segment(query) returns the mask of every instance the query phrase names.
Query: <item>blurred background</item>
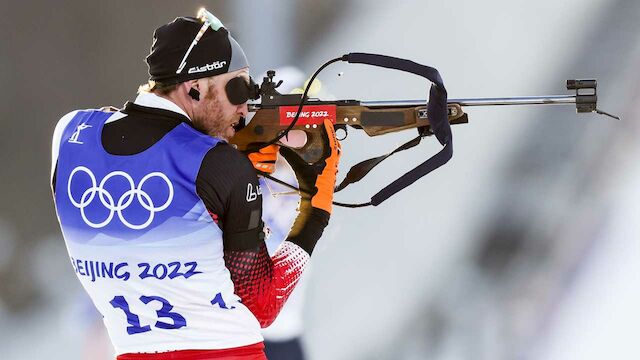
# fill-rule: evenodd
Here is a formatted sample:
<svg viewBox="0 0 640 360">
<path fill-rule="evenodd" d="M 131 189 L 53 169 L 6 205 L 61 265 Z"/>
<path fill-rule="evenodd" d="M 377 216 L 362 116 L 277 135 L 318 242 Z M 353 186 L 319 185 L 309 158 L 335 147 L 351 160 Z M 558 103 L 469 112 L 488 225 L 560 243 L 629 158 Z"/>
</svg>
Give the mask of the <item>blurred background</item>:
<svg viewBox="0 0 640 360">
<path fill-rule="evenodd" d="M 202 5 L 222 19 L 247 53 L 254 77 L 271 68 L 294 65 L 308 76 L 325 61 L 349 52 L 374 52 L 406 58 L 438 68 L 451 98 L 564 94 L 565 79 L 598 78 L 599 108 L 622 116 L 622 122 L 592 114 L 576 115 L 573 106 L 468 108 L 470 123 L 454 126 L 454 157 L 449 163 L 376 208 L 335 209 L 330 226 L 313 254 L 313 270 L 305 283 L 303 340 L 309 359 L 640 359 L 636 336 L 640 315 L 640 161 L 638 117 L 640 106 L 640 0 L 388 1 L 343 0 L 305 1 L 62 1 L 0 1 L 1 134 L 0 243 L 0 359 L 108 359 L 111 350 L 70 266 L 56 218 L 49 186 L 51 136 L 57 120 L 70 110 L 122 104 L 135 98 L 137 86 L 147 81 L 146 57 L 155 28 L 180 16 L 193 16 Z M 427 84 L 417 77 L 360 65 L 335 64 L 320 75 L 324 90 L 339 99 L 383 100 L 427 98 Z M 439 150 L 436 140 L 432 139 L 388 161 L 361 182 L 337 195 L 339 201 L 366 201 L 383 186 Z M 371 139 L 353 129 L 343 143 L 343 172 L 358 161 L 388 152 L 415 135 L 411 131 Z"/>
</svg>

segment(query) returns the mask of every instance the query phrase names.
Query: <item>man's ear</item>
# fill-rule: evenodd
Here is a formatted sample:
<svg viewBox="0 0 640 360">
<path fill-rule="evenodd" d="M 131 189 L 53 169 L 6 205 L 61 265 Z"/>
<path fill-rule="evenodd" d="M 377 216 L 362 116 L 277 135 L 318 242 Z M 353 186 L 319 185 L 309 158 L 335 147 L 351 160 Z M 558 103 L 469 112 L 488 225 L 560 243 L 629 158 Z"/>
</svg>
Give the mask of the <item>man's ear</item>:
<svg viewBox="0 0 640 360">
<path fill-rule="evenodd" d="M 199 101 L 200 97 L 200 92 L 194 88 L 190 88 L 188 94 L 193 100 L 198 101 Z"/>
<path fill-rule="evenodd" d="M 195 80 L 191 80 L 184 83 L 185 84 L 187 93 L 193 100 L 198 101 L 200 100 L 199 83 Z"/>
</svg>

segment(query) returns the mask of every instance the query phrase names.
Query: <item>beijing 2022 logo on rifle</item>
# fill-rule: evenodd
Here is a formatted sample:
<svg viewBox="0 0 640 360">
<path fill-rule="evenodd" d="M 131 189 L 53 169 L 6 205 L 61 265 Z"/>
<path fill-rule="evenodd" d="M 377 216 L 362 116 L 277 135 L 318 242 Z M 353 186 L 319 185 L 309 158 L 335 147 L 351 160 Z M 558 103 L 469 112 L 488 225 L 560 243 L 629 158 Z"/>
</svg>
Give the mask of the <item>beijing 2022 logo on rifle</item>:
<svg viewBox="0 0 640 360">
<path fill-rule="evenodd" d="M 101 228 L 108 225 L 113 219 L 116 213 L 120 221 L 130 229 L 139 230 L 146 228 L 152 223 L 156 213 L 165 210 L 171 203 L 173 199 L 174 193 L 173 185 L 167 176 L 160 172 L 153 172 L 144 176 L 136 186 L 132 177 L 124 171 L 113 171 L 108 174 L 98 183 L 95 176 L 91 170 L 83 166 L 78 166 L 71 173 L 68 180 L 67 193 L 70 200 L 73 205 L 80 210 L 81 217 L 87 225 L 93 228 Z M 167 198 L 163 204 L 158 206 L 147 192 L 143 191 L 142 188 L 146 181 L 157 177 L 164 181 L 168 189 L 168 194 Z M 123 214 L 123 210 L 128 208 L 133 203 L 134 199 L 149 213 L 146 221 L 141 224 L 133 224 L 128 221 Z M 103 222 L 94 222 L 87 218 L 85 209 L 97 199 L 110 212 Z M 75 175 L 81 172 L 85 173 L 89 178 L 91 182 L 91 186 L 83 192 L 78 202 L 74 197 L 71 191 L 71 185 Z M 117 200 L 104 188 L 107 181 L 117 177 L 125 179 L 129 183 L 129 188 Z"/>
</svg>

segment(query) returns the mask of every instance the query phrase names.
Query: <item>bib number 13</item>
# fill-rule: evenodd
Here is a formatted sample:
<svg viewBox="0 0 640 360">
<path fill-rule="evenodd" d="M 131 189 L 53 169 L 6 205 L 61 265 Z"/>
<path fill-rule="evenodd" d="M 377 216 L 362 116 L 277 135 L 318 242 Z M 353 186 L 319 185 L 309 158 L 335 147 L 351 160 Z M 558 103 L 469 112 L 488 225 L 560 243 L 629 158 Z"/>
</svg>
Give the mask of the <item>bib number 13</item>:
<svg viewBox="0 0 640 360">
<path fill-rule="evenodd" d="M 165 299 L 159 296 L 140 296 L 139 300 L 144 304 L 148 304 L 152 302 L 158 302 L 162 304 L 161 309 L 157 310 L 158 321 L 154 325 L 154 327 L 162 329 L 177 329 L 186 326 L 186 319 L 178 313 L 172 312 L 173 306 Z M 116 296 L 109 302 L 115 309 L 120 309 L 125 313 L 128 325 L 127 332 L 130 335 L 151 331 L 151 326 L 147 325 L 141 326 L 139 316 L 131 312 L 129 305 L 125 298 L 122 296 Z M 161 321 L 161 319 L 165 319 L 168 321 Z"/>
</svg>

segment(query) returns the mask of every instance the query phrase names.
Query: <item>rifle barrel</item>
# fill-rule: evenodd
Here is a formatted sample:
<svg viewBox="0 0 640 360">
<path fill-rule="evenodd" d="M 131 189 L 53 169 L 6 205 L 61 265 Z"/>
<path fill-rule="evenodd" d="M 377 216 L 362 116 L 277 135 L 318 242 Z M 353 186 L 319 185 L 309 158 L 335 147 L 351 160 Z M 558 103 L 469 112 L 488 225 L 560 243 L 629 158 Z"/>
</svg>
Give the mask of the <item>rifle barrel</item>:
<svg viewBox="0 0 640 360">
<path fill-rule="evenodd" d="M 496 106 L 519 105 L 553 105 L 576 104 L 576 95 L 550 95 L 548 96 L 532 96 L 514 97 L 492 98 L 475 98 L 453 99 L 448 99 L 448 103 L 453 104 L 458 104 L 462 106 Z M 406 106 L 426 106 L 425 100 L 397 100 L 395 101 L 362 101 L 360 105 L 370 107 L 383 107 Z"/>
</svg>

